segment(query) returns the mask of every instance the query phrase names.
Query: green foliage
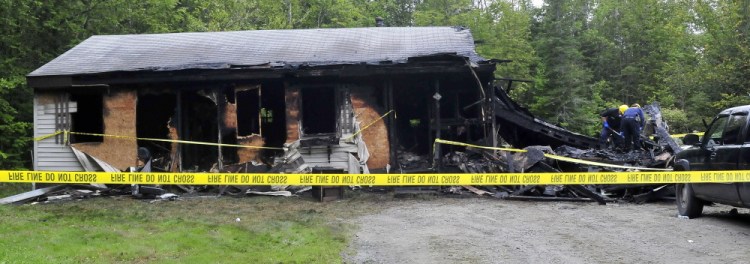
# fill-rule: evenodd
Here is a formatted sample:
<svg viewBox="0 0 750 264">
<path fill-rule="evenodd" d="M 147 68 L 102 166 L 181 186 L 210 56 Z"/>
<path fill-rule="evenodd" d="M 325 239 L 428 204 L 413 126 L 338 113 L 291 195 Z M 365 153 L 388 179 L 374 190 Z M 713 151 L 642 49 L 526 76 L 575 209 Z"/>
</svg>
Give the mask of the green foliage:
<svg viewBox="0 0 750 264">
<path fill-rule="evenodd" d="M 25 98 L 16 99 L 12 92 L 19 87 L 17 77 L 16 80 L 0 79 L 0 140 L 0 156 L 3 156 L 0 160 L 0 169 L 19 169 L 28 168 L 30 163 L 30 155 L 29 148 L 30 144 L 31 124 L 27 122 L 18 121 L 16 118 L 19 114 L 15 107 L 10 103 L 16 101 L 29 101 Z M 16 105 L 24 105 L 22 104 L 16 103 Z M 10 101 L 5 99 L 6 98 L 10 99 Z"/>
<path fill-rule="evenodd" d="M 694 130 L 691 122 L 684 110 L 669 108 L 661 108 L 662 119 L 667 123 L 672 134 L 676 134 L 692 132 Z M 702 122 L 698 120 L 698 123 Z"/>
</svg>

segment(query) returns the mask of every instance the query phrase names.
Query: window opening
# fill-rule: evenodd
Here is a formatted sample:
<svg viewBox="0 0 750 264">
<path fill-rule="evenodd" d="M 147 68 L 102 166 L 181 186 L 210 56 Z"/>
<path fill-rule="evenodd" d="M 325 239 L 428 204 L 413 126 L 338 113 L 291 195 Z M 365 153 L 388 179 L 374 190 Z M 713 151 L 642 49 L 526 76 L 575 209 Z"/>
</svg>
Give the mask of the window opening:
<svg viewBox="0 0 750 264">
<path fill-rule="evenodd" d="M 724 131 L 726 123 L 729 117 L 727 116 L 721 116 L 715 120 L 709 130 L 705 135 L 707 136 L 707 141 L 706 146 L 710 147 L 714 145 L 722 145 L 722 135 Z"/>
<path fill-rule="evenodd" d="M 78 92 L 70 94 L 70 102 L 67 106 L 70 113 L 71 118 L 69 126 L 70 131 L 85 133 L 104 134 L 103 115 L 103 95 L 101 91 L 91 91 L 89 92 Z M 103 136 L 88 135 L 72 134 L 70 138 L 71 143 L 94 142 L 103 142 Z"/>
<path fill-rule="evenodd" d="M 262 111 L 260 103 L 261 97 L 261 91 L 259 86 L 253 89 L 241 90 L 236 91 L 237 117 L 237 129 L 238 136 L 246 136 L 254 134 L 260 134 L 261 132 L 260 120 Z"/>
<path fill-rule="evenodd" d="M 334 87 L 315 87 L 313 88 L 305 88 L 301 89 L 301 101 L 302 107 L 301 111 L 302 117 L 302 121 L 303 135 L 334 133 L 336 132 L 336 127 L 337 107 L 335 91 Z"/>
<path fill-rule="evenodd" d="M 745 125 L 746 115 L 731 115 L 727 123 L 725 131 L 722 140 L 724 144 L 735 144 L 738 142 L 739 134 L 741 130 Z"/>
</svg>

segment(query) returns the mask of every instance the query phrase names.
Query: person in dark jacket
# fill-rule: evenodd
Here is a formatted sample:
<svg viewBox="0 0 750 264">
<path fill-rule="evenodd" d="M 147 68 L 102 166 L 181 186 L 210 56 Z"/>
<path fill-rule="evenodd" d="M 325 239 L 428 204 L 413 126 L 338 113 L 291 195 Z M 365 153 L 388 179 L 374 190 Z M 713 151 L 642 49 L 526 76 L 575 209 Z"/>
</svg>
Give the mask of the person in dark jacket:
<svg viewBox="0 0 750 264">
<path fill-rule="evenodd" d="M 640 137 L 641 131 L 645 124 L 645 117 L 643 111 L 637 103 L 631 105 L 631 107 L 624 111 L 622 118 L 621 125 L 622 132 L 625 140 L 624 145 L 626 151 L 635 150 L 641 150 Z"/>
<path fill-rule="evenodd" d="M 621 136 L 619 133 L 621 122 L 621 117 L 624 111 L 628 109 L 628 105 L 622 105 L 617 108 L 611 108 L 607 109 L 600 114 L 603 124 L 599 142 L 601 146 L 606 146 L 609 137 L 613 135 L 613 140 L 616 146 L 621 144 Z"/>
</svg>

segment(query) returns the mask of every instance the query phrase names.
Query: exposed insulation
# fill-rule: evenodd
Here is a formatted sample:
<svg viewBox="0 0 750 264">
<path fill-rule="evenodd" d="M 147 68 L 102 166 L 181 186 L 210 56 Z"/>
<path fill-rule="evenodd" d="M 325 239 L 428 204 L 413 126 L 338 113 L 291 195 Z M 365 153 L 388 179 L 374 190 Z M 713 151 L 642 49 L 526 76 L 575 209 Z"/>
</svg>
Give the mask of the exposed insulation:
<svg viewBox="0 0 750 264">
<path fill-rule="evenodd" d="M 368 149 L 370 156 L 367 162 L 367 166 L 371 169 L 384 169 L 390 160 L 390 147 L 388 137 L 388 131 L 383 119 L 378 120 L 383 113 L 376 110 L 375 105 L 375 99 L 365 93 L 365 90 L 358 89 L 354 89 L 351 94 L 351 100 L 356 119 L 361 125 L 363 130 L 360 133 Z M 372 122 L 373 124 L 368 127 L 364 127 Z"/>
<path fill-rule="evenodd" d="M 171 172 L 180 172 L 179 162 L 180 158 L 178 150 L 179 150 L 179 146 L 177 142 L 172 142 L 170 149 L 170 158 L 171 162 L 169 170 Z M 168 132 L 169 130 L 168 137 L 171 140 L 179 140 L 179 135 L 176 127 L 172 126 L 171 121 L 167 123 Z"/>
<path fill-rule="evenodd" d="M 285 90 L 286 116 L 286 121 L 287 137 L 286 142 L 290 143 L 300 139 L 299 129 L 300 113 L 300 92 L 299 88 L 291 88 L 287 87 Z"/>
<path fill-rule="evenodd" d="M 258 159 L 261 149 L 257 148 L 238 148 L 237 152 L 239 159 L 239 163 L 243 163 L 253 161 L 258 161 Z M 238 144 L 246 146 L 252 146 L 259 147 L 264 145 L 265 143 L 263 139 L 260 135 L 254 134 L 249 136 L 239 137 L 237 138 Z"/>
<path fill-rule="evenodd" d="M 224 114 L 223 118 L 224 128 L 232 130 L 236 130 L 237 128 L 237 105 L 232 103 L 227 102 L 225 105 L 224 110 Z"/>
<path fill-rule="evenodd" d="M 103 114 L 104 134 L 113 135 L 118 135 L 130 137 L 136 137 L 136 108 L 137 98 L 135 90 L 121 90 L 103 95 L 103 101 L 104 109 Z M 117 168 L 122 169 L 136 165 L 137 157 L 137 141 L 130 139 L 125 139 L 110 137 L 104 137 L 102 142 L 98 143 L 84 143 L 72 144 L 77 148 L 83 152 L 104 161 Z"/>
</svg>

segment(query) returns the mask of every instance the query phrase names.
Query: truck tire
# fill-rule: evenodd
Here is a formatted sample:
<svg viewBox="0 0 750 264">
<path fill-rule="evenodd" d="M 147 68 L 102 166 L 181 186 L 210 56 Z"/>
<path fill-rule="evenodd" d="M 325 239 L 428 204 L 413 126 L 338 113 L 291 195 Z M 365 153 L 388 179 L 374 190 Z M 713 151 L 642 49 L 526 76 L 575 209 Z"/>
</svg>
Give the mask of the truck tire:
<svg viewBox="0 0 750 264">
<path fill-rule="evenodd" d="M 704 202 L 696 197 L 695 196 L 691 184 L 676 184 L 675 188 L 676 200 L 679 215 L 688 217 L 692 219 L 700 216 L 703 210 Z"/>
</svg>

